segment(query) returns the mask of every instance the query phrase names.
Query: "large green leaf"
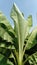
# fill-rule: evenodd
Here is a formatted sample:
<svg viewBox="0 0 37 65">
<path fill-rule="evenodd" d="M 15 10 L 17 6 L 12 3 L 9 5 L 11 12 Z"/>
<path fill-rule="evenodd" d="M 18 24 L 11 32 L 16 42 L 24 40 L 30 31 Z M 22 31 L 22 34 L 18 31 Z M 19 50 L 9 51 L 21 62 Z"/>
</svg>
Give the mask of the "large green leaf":
<svg viewBox="0 0 37 65">
<path fill-rule="evenodd" d="M 37 26 L 32 32 L 30 35 L 26 44 L 26 48 L 25 46 L 26 50 L 27 50 L 31 48 L 37 44 Z"/>
<path fill-rule="evenodd" d="M 14 30 L 4 15 L 4 14 L 2 14 L 2 12 L 0 12 L 0 35 L 2 37 L 6 40 L 8 39 L 8 42 L 9 40 L 12 41 L 9 38 L 13 37 L 13 34 L 15 36 L 15 33 Z M 8 38 L 7 38 L 8 37 Z"/>
<path fill-rule="evenodd" d="M 26 39 L 26 34 L 28 26 L 27 20 L 24 19 L 24 17 L 18 8 L 15 3 L 14 3 L 13 7 L 11 11 L 11 15 L 10 15 L 13 20 L 14 20 L 14 24 L 15 30 L 18 40 L 19 48 L 19 52 L 21 58 L 23 48 L 25 37 Z M 26 28 L 26 29 L 25 30 L 25 28 Z"/>
<path fill-rule="evenodd" d="M 32 16 L 30 14 L 27 19 L 27 26 L 28 24 L 27 30 L 25 36 L 26 39 L 27 37 L 28 35 L 29 37 L 29 33 L 32 26 L 33 25 L 32 20 Z"/>
<path fill-rule="evenodd" d="M 22 15 L 22 14 L 17 7 L 16 4 L 14 4 L 12 10 L 11 10 L 11 17 L 14 20 L 14 24 L 15 24 L 15 30 L 18 38 L 18 41 L 20 44 L 19 45 L 21 44 L 21 45 L 23 45 L 22 43 L 24 43 L 24 35 L 25 35 L 25 31 L 26 31 L 26 29 L 24 29 L 28 25 L 26 24 L 26 20 L 24 20 L 24 17 Z M 21 42 L 23 42 L 21 43 Z M 25 24 L 26 24 L 26 25 Z M 25 31 L 24 31 L 25 30 Z"/>
</svg>

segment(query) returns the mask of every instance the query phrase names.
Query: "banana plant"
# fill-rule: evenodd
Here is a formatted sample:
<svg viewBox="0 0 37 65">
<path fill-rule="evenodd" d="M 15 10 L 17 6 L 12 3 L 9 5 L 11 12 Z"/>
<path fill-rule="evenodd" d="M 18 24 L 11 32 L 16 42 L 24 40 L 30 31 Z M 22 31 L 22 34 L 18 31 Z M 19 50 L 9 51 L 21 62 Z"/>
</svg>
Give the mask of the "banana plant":
<svg viewBox="0 0 37 65">
<path fill-rule="evenodd" d="M 12 8 L 10 14 L 11 19 L 14 21 L 14 28 L 10 25 L 10 21 L 9 23 L 7 19 L 5 16 L 1 11 L 0 14 L 0 65 L 37 65 L 37 28 L 36 26 L 32 32 L 30 32 L 30 30 L 33 24 L 32 21 L 32 16 L 31 15 L 27 17 L 29 18 L 25 19 L 23 13 L 21 13 L 21 12 L 15 3 L 14 3 Z"/>
</svg>

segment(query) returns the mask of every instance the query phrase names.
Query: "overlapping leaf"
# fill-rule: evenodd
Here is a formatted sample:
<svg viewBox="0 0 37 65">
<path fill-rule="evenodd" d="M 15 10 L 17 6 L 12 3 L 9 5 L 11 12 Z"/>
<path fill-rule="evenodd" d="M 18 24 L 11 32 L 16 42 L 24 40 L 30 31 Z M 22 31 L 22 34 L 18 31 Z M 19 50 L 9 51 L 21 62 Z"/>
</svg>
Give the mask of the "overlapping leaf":
<svg viewBox="0 0 37 65">
<path fill-rule="evenodd" d="M 29 58 L 29 63 L 32 65 L 37 65 L 37 52 L 35 53 L 31 56 Z"/>
<path fill-rule="evenodd" d="M 13 36 L 14 34 L 15 36 L 14 31 L 12 27 L 4 15 L 4 13 L 3 15 L 1 11 L 0 14 L 0 36 L 4 38 L 3 39 L 10 41 L 8 40 L 12 41 L 10 40 L 11 38 L 11 34 L 10 34 L 11 32 Z"/>
<path fill-rule="evenodd" d="M 8 60 L 10 59 L 8 59 L 4 56 L 1 54 L 0 55 L 0 65 L 15 65 L 13 63 Z"/>
<path fill-rule="evenodd" d="M 37 44 L 37 26 L 32 32 L 29 37 L 26 45 L 26 50 L 30 49 L 31 48 Z"/>
</svg>

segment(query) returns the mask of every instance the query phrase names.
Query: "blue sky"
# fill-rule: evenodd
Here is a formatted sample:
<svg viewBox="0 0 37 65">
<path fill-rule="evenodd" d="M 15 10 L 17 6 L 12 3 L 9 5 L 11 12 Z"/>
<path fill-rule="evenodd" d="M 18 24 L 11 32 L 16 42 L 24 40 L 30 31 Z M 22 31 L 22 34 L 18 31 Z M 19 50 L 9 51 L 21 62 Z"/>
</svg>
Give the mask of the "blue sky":
<svg viewBox="0 0 37 65">
<path fill-rule="evenodd" d="M 14 2 L 15 2 L 21 11 L 22 12 L 24 13 L 26 19 L 31 13 L 33 20 L 33 27 L 37 26 L 37 0 L 0 0 L 0 11 L 2 11 L 6 16 L 9 20 L 12 25 L 13 25 L 13 23 L 10 17 L 10 11 L 12 7 Z"/>
</svg>

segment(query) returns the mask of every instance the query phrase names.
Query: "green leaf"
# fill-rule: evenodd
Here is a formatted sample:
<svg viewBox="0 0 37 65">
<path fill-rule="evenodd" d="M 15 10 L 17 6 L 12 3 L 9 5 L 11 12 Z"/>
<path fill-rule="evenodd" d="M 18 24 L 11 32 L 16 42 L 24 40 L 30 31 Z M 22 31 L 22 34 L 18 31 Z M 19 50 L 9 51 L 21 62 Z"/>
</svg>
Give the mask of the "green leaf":
<svg viewBox="0 0 37 65">
<path fill-rule="evenodd" d="M 2 12 L 0 12 L 0 23 L 2 23 L 6 25 L 9 30 L 11 29 L 12 31 L 12 28 L 9 21 L 8 21 Z"/>
<path fill-rule="evenodd" d="M 36 52 L 31 55 L 25 54 L 25 58 L 26 58 L 24 62 L 22 63 L 32 65 L 37 65 L 37 52 Z M 28 62 L 29 62 L 29 63 L 28 64 Z"/>
<path fill-rule="evenodd" d="M 1 54 L 0 55 L 0 65 L 15 65 L 10 61 L 8 60 L 10 59 L 8 59 Z"/>
<path fill-rule="evenodd" d="M 6 30 L 0 26 L 0 37 L 4 38 L 2 39 L 9 41 L 7 42 L 12 42 L 12 37 L 8 34 Z"/>
<path fill-rule="evenodd" d="M 29 20 L 24 19 L 24 17 L 20 11 L 15 3 L 14 2 L 13 7 L 11 11 L 10 17 L 11 15 L 11 17 L 14 21 L 14 28 L 17 36 L 19 48 L 19 61 L 22 60 L 23 52 L 24 41 L 27 36 L 29 31 L 28 30 L 32 25 L 32 17 L 31 16 L 27 19 Z M 29 23 L 30 21 L 30 25 Z"/>
<path fill-rule="evenodd" d="M 31 27 L 32 27 L 32 15 L 29 15 L 27 20 L 28 22 L 28 26 Z"/>
<path fill-rule="evenodd" d="M 27 19 L 27 26 L 28 24 L 27 30 L 25 36 L 25 37 L 29 36 L 29 32 L 33 24 L 32 21 L 32 16 L 30 14 Z"/>
<path fill-rule="evenodd" d="M 37 65 L 37 51 L 36 53 L 29 57 L 29 61 L 30 65 Z"/>
<path fill-rule="evenodd" d="M 10 49 L 8 50 L 12 49 L 16 49 L 15 48 L 12 44 L 7 43 L 3 42 L 5 43 L 1 42 L 0 44 L 0 48 Z"/>
<path fill-rule="evenodd" d="M 30 35 L 26 44 L 26 50 L 30 49 L 31 48 L 37 44 L 37 26 L 32 32 Z"/>
<path fill-rule="evenodd" d="M 15 36 L 15 33 L 14 30 L 10 24 L 10 22 L 6 18 L 5 15 L 2 12 L 0 12 L 0 34 L 3 37 L 5 35 L 5 39 L 8 39 L 9 37 L 12 37 L 13 38 L 13 34 Z M 7 35 L 9 35 L 7 36 Z M 3 28 L 2 27 L 3 27 Z M 2 29 L 1 28 L 2 28 Z M 7 32 L 7 33 L 6 33 Z M 2 34 L 2 35 L 1 34 Z M 3 35 L 3 36 L 2 35 Z M 9 36 L 10 35 L 10 36 Z M 8 37 L 8 38 L 7 37 Z M 9 40 L 10 40 L 10 39 Z"/>
<path fill-rule="evenodd" d="M 25 37 L 27 29 L 27 22 L 24 18 L 24 17 L 14 2 L 13 8 L 12 8 L 10 16 L 11 16 L 11 17 L 14 21 L 14 26 L 17 37 L 18 41 L 19 49 L 19 57 L 22 58 L 23 53 L 22 55 L 23 52 L 23 48 Z M 25 28 L 26 28 L 26 29 L 25 30 Z"/>
</svg>

